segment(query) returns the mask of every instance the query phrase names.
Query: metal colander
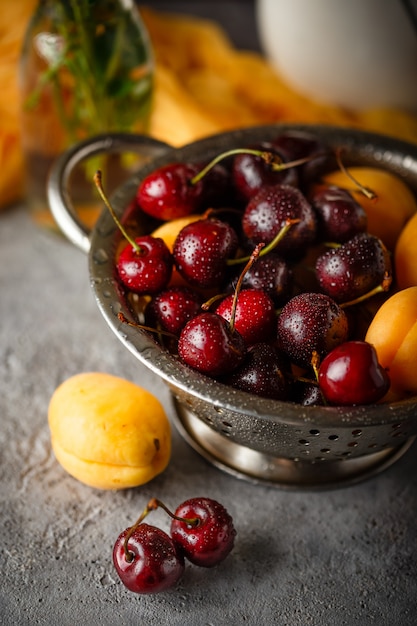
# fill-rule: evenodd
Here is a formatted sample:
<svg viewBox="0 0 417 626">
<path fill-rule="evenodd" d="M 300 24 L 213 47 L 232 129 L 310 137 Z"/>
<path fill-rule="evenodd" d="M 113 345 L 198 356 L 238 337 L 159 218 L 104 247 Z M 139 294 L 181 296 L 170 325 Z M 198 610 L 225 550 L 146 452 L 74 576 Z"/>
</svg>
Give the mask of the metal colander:
<svg viewBox="0 0 417 626">
<path fill-rule="evenodd" d="M 389 404 L 349 407 L 302 407 L 296 404 L 264 399 L 230 388 L 191 370 L 157 344 L 151 335 L 119 322 L 118 312 L 132 318 L 132 300 L 124 294 L 115 276 L 114 257 L 120 235 L 108 211 L 104 209 L 92 232 L 83 225 L 72 206 L 70 190 L 70 176 L 75 166 L 86 158 L 102 153 L 138 152 L 143 158 L 143 162 L 134 175 L 112 195 L 112 204 L 120 216 L 133 197 L 141 179 L 157 167 L 176 161 L 203 162 L 228 149 L 247 146 L 262 140 L 272 139 L 285 129 L 304 130 L 313 133 L 332 147 L 342 149 L 344 163 L 383 167 L 401 176 L 411 189 L 417 192 L 417 147 L 383 136 L 347 129 L 326 126 L 296 125 L 268 125 L 220 134 L 177 149 L 144 136 L 117 134 L 99 136 L 79 144 L 62 155 L 53 166 L 48 185 L 48 196 L 51 209 L 57 223 L 67 238 L 88 255 L 91 283 L 98 306 L 111 329 L 136 358 L 161 377 L 172 391 L 176 409 L 176 426 L 185 439 L 203 456 L 219 468 L 238 477 L 283 488 L 318 489 L 351 484 L 382 471 L 403 455 L 412 444 L 417 434 L 417 403 L 415 398 Z M 143 214 L 143 233 L 150 230 L 148 219 Z"/>
</svg>

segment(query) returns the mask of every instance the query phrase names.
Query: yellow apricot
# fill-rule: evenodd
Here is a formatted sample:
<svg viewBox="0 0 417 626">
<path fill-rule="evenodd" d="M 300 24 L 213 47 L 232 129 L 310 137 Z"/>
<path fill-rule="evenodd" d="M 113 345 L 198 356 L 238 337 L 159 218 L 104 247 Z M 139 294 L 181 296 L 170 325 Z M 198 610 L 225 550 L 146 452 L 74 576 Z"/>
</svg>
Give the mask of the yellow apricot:
<svg viewBox="0 0 417 626">
<path fill-rule="evenodd" d="M 118 489 L 136 487 L 149 481 L 163 471 L 168 464 L 171 452 L 171 431 L 169 421 L 159 400 L 148 391 L 128 381 L 105 373 L 88 372 L 78 374 L 64 381 L 54 392 L 49 403 L 48 416 L 52 447 L 57 460 L 70 475 L 87 485 L 102 489 Z"/>
<path fill-rule="evenodd" d="M 368 219 L 368 232 L 380 238 L 389 250 L 393 251 L 398 238 L 406 223 L 417 211 L 417 200 L 408 185 L 398 176 L 386 170 L 372 167 L 358 166 L 348 168 L 349 173 L 362 185 L 372 190 L 378 196 L 374 199 L 367 198 L 344 172 L 337 170 L 323 177 L 325 182 L 342 187 L 350 191 L 355 198 L 364 209 Z"/>
<path fill-rule="evenodd" d="M 391 389 L 386 399 L 395 400 L 410 396 L 417 395 L 417 370 L 416 366 L 417 344 L 417 285 L 397 292 L 385 301 L 376 313 L 366 333 L 365 340 L 374 345 L 380 363 L 388 372 L 391 382 Z"/>
<path fill-rule="evenodd" d="M 162 238 L 170 250 L 172 252 L 176 237 L 182 228 L 192 222 L 202 218 L 202 216 L 198 214 L 192 214 L 187 216 L 164 222 L 152 232 L 152 236 Z"/>
<path fill-rule="evenodd" d="M 397 242 L 394 255 L 394 262 L 397 286 L 401 289 L 413 286 L 417 286 L 417 213 L 412 216 L 403 229 Z"/>
<path fill-rule="evenodd" d="M 164 222 L 152 232 L 152 236 L 159 237 L 164 240 L 164 241 L 171 252 L 173 251 L 174 244 L 178 234 L 186 225 L 201 218 L 203 216 L 196 214 L 191 214 L 191 215 Z M 184 285 L 185 281 L 174 266 L 174 268 L 170 282 L 170 286 Z"/>
</svg>

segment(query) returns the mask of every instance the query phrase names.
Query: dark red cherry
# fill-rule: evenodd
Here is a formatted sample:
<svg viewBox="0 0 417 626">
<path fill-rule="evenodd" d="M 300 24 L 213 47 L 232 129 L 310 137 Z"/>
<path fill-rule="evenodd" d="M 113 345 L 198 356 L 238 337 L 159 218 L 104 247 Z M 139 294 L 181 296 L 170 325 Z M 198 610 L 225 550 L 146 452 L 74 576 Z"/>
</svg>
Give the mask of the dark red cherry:
<svg viewBox="0 0 417 626">
<path fill-rule="evenodd" d="M 327 186 L 323 185 L 316 188 L 309 198 L 318 219 L 318 235 L 322 241 L 344 243 L 360 232 L 365 232 L 367 228 L 367 214 L 363 208 L 347 190 L 333 186 Z"/>
<path fill-rule="evenodd" d="M 143 235 L 133 239 L 128 233 L 124 225 L 119 219 L 102 186 L 102 174 L 99 169 L 94 176 L 94 182 L 98 192 L 113 218 L 119 230 L 128 242 L 118 255 L 116 262 L 116 268 L 120 279 L 124 286 L 131 291 L 138 294 L 153 294 L 164 288 L 168 283 L 171 277 L 173 266 L 173 258 L 170 251 L 164 241 L 160 238 L 149 235 Z M 129 220 L 131 217 L 131 204 L 129 210 Z"/>
<path fill-rule="evenodd" d="M 266 185 L 280 184 L 288 184 L 296 186 L 298 182 L 297 169 L 290 167 L 288 169 L 274 170 L 272 163 L 268 163 L 260 156 L 248 153 L 242 153 L 236 155 L 233 160 L 232 169 L 232 179 L 238 195 L 242 200 L 247 201 L 255 195 L 260 189 Z M 262 142 L 251 147 L 250 149 L 273 153 L 276 156 L 279 162 L 289 162 L 284 150 L 279 150 L 269 142 Z"/>
<path fill-rule="evenodd" d="M 288 159 L 292 162 L 306 159 L 305 162 L 297 166 L 300 186 L 302 186 L 318 177 L 319 173 L 323 170 L 329 160 L 330 154 L 329 147 L 315 135 L 305 130 L 297 129 L 288 129 L 283 131 L 272 141 L 272 145 L 286 153 Z"/>
<path fill-rule="evenodd" d="M 389 253 L 380 239 L 367 233 L 359 233 L 342 245 L 328 250 L 318 257 L 316 264 L 316 276 L 321 290 L 339 303 L 345 303 L 356 299 L 366 294 L 379 285 L 385 283 L 385 290 L 390 286 L 392 274 L 392 265 Z"/>
<path fill-rule="evenodd" d="M 303 406 L 322 406 L 325 404 L 323 395 L 318 384 L 313 381 L 301 380 L 300 379 L 294 381 L 291 387 L 291 392 L 290 399 L 295 402 Z"/>
<path fill-rule="evenodd" d="M 238 238 L 234 229 L 226 222 L 213 218 L 204 218 L 186 225 L 179 233 L 174 244 L 173 254 L 176 266 L 179 272 L 190 285 L 201 289 L 219 286 L 222 281 L 226 272 L 227 260 L 235 255 L 238 245 Z"/>
<path fill-rule="evenodd" d="M 178 353 L 183 362 L 192 368 L 209 376 L 215 377 L 223 375 L 235 369 L 242 361 L 246 352 L 246 347 L 242 337 L 222 316 L 211 312 L 203 312 L 190 320 L 181 332 L 178 344 Z"/>
<path fill-rule="evenodd" d="M 321 390 L 327 402 L 336 405 L 355 405 L 375 403 L 384 397 L 390 386 L 390 380 L 386 371 L 379 363 L 375 348 L 370 344 L 364 341 L 350 341 L 340 345 L 330 352 L 323 360 L 319 368 L 319 374 L 318 378 Z"/>
<path fill-rule="evenodd" d="M 203 209 L 215 208 L 232 206 L 234 199 L 234 191 L 232 183 L 231 174 L 228 168 L 222 163 L 215 163 L 205 174 L 201 180 L 203 186 L 202 195 L 202 205 Z M 202 171 L 203 165 L 198 168 Z"/>
<path fill-rule="evenodd" d="M 256 262 L 246 273 L 241 284 L 243 289 L 256 289 L 264 291 L 273 301 L 276 306 L 280 306 L 288 300 L 292 291 L 293 285 L 293 273 L 289 263 L 273 252 L 260 256 Z"/>
<path fill-rule="evenodd" d="M 135 247 L 129 242 L 121 251 L 117 259 L 116 266 L 120 279 L 125 286 L 131 291 L 138 294 L 154 294 L 165 288 L 171 278 L 173 265 L 173 258 L 168 248 L 162 239 L 148 235 L 144 235 L 134 239 Z"/>
<path fill-rule="evenodd" d="M 289 366 L 287 357 L 273 345 L 266 343 L 258 343 L 248 348 L 247 354 L 241 366 L 221 381 L 235 388 L 263 397 L 279 400 L 287 400 L 289 391 Z"/>
<path fill-rule="evenodd" d="M 190 562 L 202 567 L 212 567 L 218 564 L 226 558 L 233 548 L 236 534 L 232 518 L 224 506 L 212 499 L 205 497 L 194 497 L 181 504 L 174 513 L 178 517 L 188 519 L 198 519 L 197 526 L 174 518 L 171 523 L 171 537 L 182 553 Z"/>
<path fill-rule="evenodd" d="M 141 594 L 157 593 L 173 587 L 180 579 L 184 571 L 184 558 L 171 538 L 163 530 L 142 522 L 134 531 L 127 542 L 127 554 L 125 548 L 125 539 L 130 529 L 123 531 L 116 540 L 113 550 L 113 562 L 116 570 L 122 582 L 130 591 Z"/>
<path fill-rule="evenodd" d="M 254 289 L 243 289 L 238 293 L 234 322 L 235 328 L 239 332 L 247 346 L 252 344 L 275 339 L 276 331 L 276 316 L 274 304 L 272 300 L 265 292 Z M 215 312 L 225 318 L 229 323 L 232 319 L 234 302 L 234 294 L 229 294 L 216 307 Z"/>
<path fill-rule="evenodd" d="M 256 244 L 262 242 L 269 244 L 289 220 L 298 220 L 277 245 L 273 251 L 285 258 L 295 259 L 303 256 L 307 248 L 316 239 L 316 216 L 309 202 L 298 188 L 288 185 L 273 185 L 262 188 L 249 202 L 244 212 L 242 220 L 242 226 L 244 234 L 251 243 Z"/>
<path fill-rule="evenodd" d="M 310 367 L 314 351 L 322 358 L 338 345 L 347 340 L 349 331 L 347 316 L 341 307 L 326 294 L 305 292 L 295 296 L 286 303 L 279 314 L 277 327 L 278 331 L 278 344 L 288 356 L 292 362 L 302 367 Z"/>
<path fill-rule="evenodd" d="M 146 309 L 146 317 L 148 325 L 156 327 L 173 334 L 178 335 L 187 322 L 200 312 L 202 302 L 202 298 L 198 293 L 187 287 L 183 286 L 173 286 L 160 291 L 149 303 Z"/>
<path fill-rule="evenodd" d="M 199 173 L 198 165 L 180 162 L 166 165 L 155 170 L 146 176 L 139 185 L 136 195 L 137 203 L 144 212 L 160 220 L 166 221 L 186 216 L 192 213 L 197 212 L 201 204 L 203 192 L 203 185 L 201 181 L 194 184 L 191 179 Z"/>
</svg>

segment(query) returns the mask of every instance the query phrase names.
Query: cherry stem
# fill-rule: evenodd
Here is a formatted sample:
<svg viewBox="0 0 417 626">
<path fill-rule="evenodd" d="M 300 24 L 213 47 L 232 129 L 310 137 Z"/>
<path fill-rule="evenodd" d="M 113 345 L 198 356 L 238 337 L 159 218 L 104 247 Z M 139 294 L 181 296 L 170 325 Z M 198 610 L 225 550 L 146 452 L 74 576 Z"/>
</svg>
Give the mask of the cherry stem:
<svg viewBox="0 0 417 626">
<path fill-rule="evenodd" d="M 340 308 L 344 308 L 355 305 L 364 301 L 380 293 L 388 291 L 390 287 L 392 282 L 392 278 L 390 274 L 386 272 L 383 279 L 381 283 L 372 289 L 368 292 L 350 301 L 339 304 Z"/>
<path fill-rule="evenodd" d="M 309 378 L 305 376 L 296 376 L 292 378 L 294 379 L 293 380 L 307 383 L 313 385 L 317 386 L 318 385 L 318 381 L 315 379 Z"/>
<path fill-rule="evenodd" d="M 236 148 L 224 152 L 218 155 L 211 161 L 190 180 L 190 185 L 195 185 L 218 163 L 225 158 L 239 154 L 247 154 L 260 157 L 262 159 L 267 163 L 277 165 L 282 163 L 282 159 L 277 155 L 269 151 L 246 148 Z"/>
<path fill-rule="evenodd" d="M 200 524 L 201 520 L 199 517 L 185 518 L 180 517 L 171 512 L 163 502 L 156 498 L 151 498 L 139 517 L 134 524 L 130 526 L 124 539 L 123 546 L 125 557 L 127 562 L 132 562 L 135 556 L 133 552 L 129 550 L 128 544 L 129 540 L 135 531 L 151 511 L 161 508 L 173 519 L 183 522 L 192 527 L 196 527 Z"/>
<path fill-rule="evenodd" d="M 311 366 L 319 388 L 324 404 L 327 405 L 327 402 L 325 397 L 320 387 L 319 382 L 319 376 L 320 362 L 321 362 L 319 353 L 315 350 L 313 350 L 311 360 Z"/>
<path fill-rule="evenodd" d="M 318 153 L 314 155 L 305 157 L 291 161 L 283 162 L 285 161 L 273 161 L 271 164 L 271 169 L 274 171 L 282 171 L 290 168 L 299 166 L 309 162 L 321 156 L 325 156 L 328 154 L 325 152 L 321 153 Z"/>
<path fill-rule="evenodd" d="M 205 311 L 211 308 L 211 307 L 215 302 L 224 298 L 228 294 L 224 293 L 220 293 L 213 296 L 208 300 L 201 305 L 201 309 Z"/>
<path fill-rule="evenodd" d="M 238 279 L 235 290 L 231 310 L 231 315 L 229 323 L 231 331 L 234 332 L 236 312 L 238 300 L 238 296 L 241 289 L 242 284 L 244 277 L 247 272 L 252 266 L 259 256 L 261 251 L 265 247 L 265 243 L 259 243 L 255 248 L 249 258 Z"/>
<path fill-rule="evenodd" d="M 94 176 L 94 182 L 101 198 L 105 204 L 109 211 L 113 219 L 127 241 L 128 241 L 135 251 L 138 255 L 141 251 L 140 246 L 129 236 L 124 227 L 118 218 L 113 208 L 104 191 L 102 184 L 102 172 L 99 170 L 97 170 Z"/>
<path fill-rule="evenodd" d="M 155 509 L 158 507 L 162 508 L 172 519 L 185 523 L 192 527 L 197 527 L 201 522 L 201 518 L 197 517 L 186 518 L 175 515 L 163 502 L 158 499 L 154 498 L 150 501 L 155 504 Z"/>
<path fill-rule="evenodd" d="M 270 165 L 273 171 L 280 171 L 299 166 L 311 161 L 322 154 L 318 154 L 286 162 L 277 154 L 267 150 L 260 150 L 248 148 L 235 148 L 237 149 L 232 149 L 218 155 L 210 162 L 197 174 L 190 180 L 190 184 L 193 185 L 197 183 L 218 163 L 225 158 L 240 154 L 247 154 L 259 157 L 260 158 Z M 323 155 L 328 154 L 323 151 Z"/>
<path fill-rule="evenodd" d="M 144 330 L 150 332 L 167 336 L 176 340 L 179 338 L 174 334 L 164 330 L 151 327 L 141 324 L 136 323 L 130 320 L 120 311 L 116 317 L 122 322 L 128 325 L 137 329 Z"/>
<path fill-rule="evenodd" d="M 339 167 L 342 172 L 348 177 L 365 197 L 371 200 L 376 200 L 378 196 L 372 189 L 361 184 L 349 171 L 342 162 L 341 157 L 341 150 L 337 149 L 335 152 L 336 159 Z"/>
<path fill-rule="evenodd" d="M 125 555 L 126 561 L 130 563 L 132 562 L 135 556 L 133 552 L 129 550 L 128 546 L 128 542 L 131 537 L 135 531 L 149 513 L 157 508 L 155 505 L 154 499 L 151 499 L 146 506 L 137 520 L 128 530 L 126 535 L 124 539 L 123 547 Z"/>
<path fill-rule="evenodd" d="M 288 218 L 285 224 L 279 231 L 272 241 L 263 247 L 258 256 L 263 256 L 271 252 L 286 235 L 292 226 L 300 222 L 300 219 L 292 219 Z M 250 255 L 246 256 L 227 260 L 227 265 L 234 265 L 245 262 L 249 261 L 251 257 Z"/>
<path fill-rule="evenodd" d="M 311 366 L 313 370 L 315 377 L 318 383 L 319 377 L 320 357 L 317 351 L 313 349 L 311 360 Z"/>
</svg>

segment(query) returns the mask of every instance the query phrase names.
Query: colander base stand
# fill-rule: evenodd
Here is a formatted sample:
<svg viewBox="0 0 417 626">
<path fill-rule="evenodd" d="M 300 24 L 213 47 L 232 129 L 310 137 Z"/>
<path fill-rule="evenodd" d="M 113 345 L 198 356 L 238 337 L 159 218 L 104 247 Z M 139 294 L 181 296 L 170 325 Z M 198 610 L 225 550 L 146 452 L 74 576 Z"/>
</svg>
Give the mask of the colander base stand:
<svg viewBox="0 0 417 626">
<path fill-rule="evenodd" d="M 175 411 L 174 423 L 178 431 L 187 443 L 204 458 L 217 468 L 239 479 L 289 490 L 318 490 L 338 488 L 358 483 L 380 473 L 392 465 L 406 453 L 415 441 L 414 436 L 398 446 L 382 450 L 359 457 L 341 459 L 340 461 L 321 461 L 317 462 L 296 460 L 272 456 L 237 443 L 213 430 L 192 412 L 174 398 Z"/>
</svg>

